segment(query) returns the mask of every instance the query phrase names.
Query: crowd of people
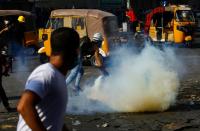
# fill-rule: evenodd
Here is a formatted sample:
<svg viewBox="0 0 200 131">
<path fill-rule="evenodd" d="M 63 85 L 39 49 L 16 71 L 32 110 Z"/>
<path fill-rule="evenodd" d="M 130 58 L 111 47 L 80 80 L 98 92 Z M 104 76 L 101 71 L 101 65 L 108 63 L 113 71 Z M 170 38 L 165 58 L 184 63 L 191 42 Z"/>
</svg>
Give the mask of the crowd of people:
<svg viewBox="0 0 200 131">
<path fill-rule="evenodd" d="M 81 91 L 80 83 L 81 77 L 84 73 L 82 65 L 82 60 L 80 42 L 79 34 L 72 28 L 63 27 L 57 29 L 52 32 L 51 37 L 51 43 L 52 51 L 49 62 L 41 65 L 34 70 L 29 77 L 26 83 L 24 91 L 18 104 L 17 109 L 20 114 L 18 123 L 17 128 L 18 131 L 28 131 L 26 130 L 41 131 L 50 130 L 55 131 L 68 130 L 64 124 L 64 116 L 65 114 L 68 94 L 67 87 L 71 81 L 75 80 L 74 90 Z M 102 33 L 95 33 L 92 40 L 97 66 L 99 68 L 103 75 L 107 76 L 108 74 L 104 66 L 103 61 L 99 57 L 99 48 L 103 40 Z M 70 70 L 70 73 L 66 80 L 66 75 Z"/>
<path fill-rule="evenodd" d="M 19 119 L 17 127 L 17 131 L 28 131 L 26 130 L 41 131 L 49 130 L 56 131 L 67 130 L 63 120 L 65 114 L 66 106 L 68 98 L 68 85 L 75 81 L 73 87 L 73 91 L 77 94 L 83 90 L 80 85 L 81 78 L 84 73 L 83 63 L 83 59 L 81 47 L 83 43 L 80 42 L 79 34 L 72 28 L 63 27 L 55 30 L 51 33 L 51 44 L 52 52 L 48 63 L 43 64 L 36 68 L 30 75 L 26 83 L 24 92 L 21 97 L 17 106 L 17 110 L 19 113 Z M 2 84 L 2 76 L 9 76 L 9 72 L 11 68 L 11 64 L 9 62 L 9 57 L 20 56 L 22 63 L 25 61 L 23 51 L 23 44 L 25 41 L 24 36 L 25 28 L 24 24 L 26 19 L 22 16 L 19 16 L 16 23 L 10 23 L 12 22 L 4 18 L 3 22 L 5 28 L 1 28 L 0 37 L 1 46 L 0 61 L 0 98 L 4 106 L 8 112 L 15 111 L 15 109 L 10 107 L 9 102 Z M 93 51 L 95 60 L 96 66 L 104 76 L 108 76 L 109 74 L 106 69 L 103 61 L 100 54 L 99 49 L 102 45 L 103 37 L 101 33 L 95 33 L 91 41 Z M 4 50 L 5 46 L 9 51 L 5 54 Z"/>
</svg>

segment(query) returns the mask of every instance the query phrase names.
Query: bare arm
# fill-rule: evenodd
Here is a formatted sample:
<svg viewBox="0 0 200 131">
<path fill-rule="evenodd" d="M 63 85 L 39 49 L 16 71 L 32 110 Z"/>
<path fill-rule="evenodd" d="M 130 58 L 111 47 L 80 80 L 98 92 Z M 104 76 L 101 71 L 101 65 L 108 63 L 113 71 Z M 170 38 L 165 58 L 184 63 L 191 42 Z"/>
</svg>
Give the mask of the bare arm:
<svg viewBox="0 0 200 131">
<path fill-rule="evenodd" d="M 19 113 L 20 113 L 27 124 L 32 130 L 33 131 L 46 131 L 46 129 L 41 121 L 35 108 L 36 104 L 40 101 L 40 97 L 38 95 L 31 91 L 25 91 L 22 95 L 22 96 L 17 106 L 17 109 Z"/>
<path fill-rule="evenodd" d="M 100 55 L 98 46 L 95 45 L 94 48 L 95 52 L 94 55 L 95 57 L 95 61 L 97 65 L 95 66 L 99 67 L 102 67 L 103 66 L 103 62 Z"/>
<path fill-rule="evenodd" d="M 97 65 L 96 66 L 100 69 L 104 76 L 108 76 L 109 74 L 107 70 L 106 70 L 104 66 L 103 59 L 101 57 L 101 55 L 100 55 L 98 46 L 95 46 L 95 52 L 94 57 L 95 55 L 95 61 Z"/>
</svg>

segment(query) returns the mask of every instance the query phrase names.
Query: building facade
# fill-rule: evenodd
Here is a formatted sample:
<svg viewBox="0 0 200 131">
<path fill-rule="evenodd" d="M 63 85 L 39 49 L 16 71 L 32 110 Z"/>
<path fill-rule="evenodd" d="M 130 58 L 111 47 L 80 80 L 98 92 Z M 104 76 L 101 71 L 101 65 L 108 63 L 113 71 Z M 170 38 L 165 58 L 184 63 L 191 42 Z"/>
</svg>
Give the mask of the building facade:
<svg viewBox="0 0 200 131">
<path fill-rule="evenodd" d="M 67 9 L 76 8 L 97 9 L 99 9 L 107 11 L 112 13 L 116 15 L 118 18 L 119 26 L 126 18 L 125 13 L 127 6 L 128 6 L 132 7 L 135 12 L 136 16 L 141 20 L 144 20 L 145 16 L 145 14 L 151 10 L 152 9 L 160 5 L 161 4 L 160 0 L 0 0 L 0 9 L 18 9 L 30 11 L 34 13 L 37 13 L 38 16 L 46 16 L 44 21 L 47 19 L 52 9 L 69 8 Z M 190 4 L 193 8 L 198 9 L 200 8 L 200 0 L 168 0 L 169 3 L 174 4 Z M 40 23 L 46 23 L 44 22 L 38 22 Z"/>
</svg>

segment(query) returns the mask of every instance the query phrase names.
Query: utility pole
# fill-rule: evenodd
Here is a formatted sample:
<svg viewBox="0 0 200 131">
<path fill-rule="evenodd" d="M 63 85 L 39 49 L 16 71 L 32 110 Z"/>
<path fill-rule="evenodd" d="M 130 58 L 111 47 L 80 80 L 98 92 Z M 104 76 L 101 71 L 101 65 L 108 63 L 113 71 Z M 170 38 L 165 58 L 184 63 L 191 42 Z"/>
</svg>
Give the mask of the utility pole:
<svg viewBox="0 0 200 131">
<path fill-rule="evenodd" d="M 130 0 L 127 0 L 127 5 L 126 3 L 127 7 L 125 8 L 130 9 L 131 5 L 130 4 Z"/>
</svg>

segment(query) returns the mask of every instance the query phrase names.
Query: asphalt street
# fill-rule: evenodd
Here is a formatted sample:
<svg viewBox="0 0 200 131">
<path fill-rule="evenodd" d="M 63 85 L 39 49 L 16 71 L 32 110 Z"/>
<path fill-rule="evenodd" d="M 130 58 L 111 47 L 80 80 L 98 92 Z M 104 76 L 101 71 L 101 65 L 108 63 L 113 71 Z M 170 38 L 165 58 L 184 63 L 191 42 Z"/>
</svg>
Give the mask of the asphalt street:
<svg viewBox="0 0 200 131">
<path fill-rule="evenodd" d="M 118 131 L 161 131 L 200 131 L 200 69 L 200 48 L 179 48 L 174 50 L 177 56 L 183 63 L 184 67 L 185 67 L 180 76 L 181 82 L 179 93 L 177 99 L 177 103 L 166 111 L 162 112 L 140 113 L 122 112 L 124 113 L 106 113 L 84 114 L 80 114 L 74 115 L 70 114 L 66 114 L 65 121 L 71 131 Z M 9 77 L 3 77 L 3 85 L 9 98 L 9 102 L 12 107 L 16 107 L 17 103 L 22 92 L 24 88 L 25 82 L 30 73 L 34 68 L 40 64 L 39 61 L 38 56 L 26 57 L 26 66 L 17 66 L 17 58 L 14 62 L 13 71 Z M 16 130 L 18 116 L 17 112 L 9 113 L 6 111 L 0 102 L 0 131 L 11 131 Z M 100 74 L 96 68 L 89 66 L 85 66 L 85 73 L 81 83 L 86 82 L 89 80 L 93 80 Z"/>
</svg>

